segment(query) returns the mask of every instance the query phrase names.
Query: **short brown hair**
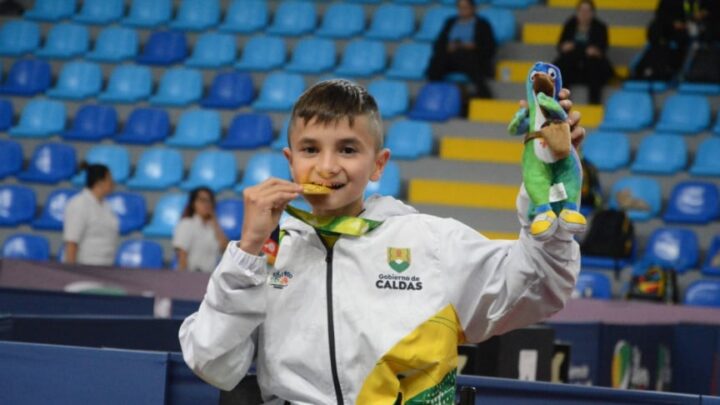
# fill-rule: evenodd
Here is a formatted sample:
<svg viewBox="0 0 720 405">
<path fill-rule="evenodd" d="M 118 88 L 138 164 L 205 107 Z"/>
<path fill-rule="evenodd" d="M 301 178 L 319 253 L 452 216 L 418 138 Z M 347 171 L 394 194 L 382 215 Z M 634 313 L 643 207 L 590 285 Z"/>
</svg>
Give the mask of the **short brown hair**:
<svg viewBox="0 0 720 405">
<path fill-rule="evenodd" d="M 334 79 L 319 82 L 308 89 L 300 96 L 293 108 L 288 129 L 288 144 L 290 144 L 290 134 L 297 119 L 302 119 L 305 126 L 313 119 L 321 125 L 335 124 L 344 119 L 348 120 L 349 126 L 353 127 L 355 117 L 366 116 L 368 120 L 369 129 L 376 141 L 376 149 L 380 150 L 384 144 L 382 122 L 376 101 L 365 88 L 348 80 L 340 79 Z"/>
</svg>

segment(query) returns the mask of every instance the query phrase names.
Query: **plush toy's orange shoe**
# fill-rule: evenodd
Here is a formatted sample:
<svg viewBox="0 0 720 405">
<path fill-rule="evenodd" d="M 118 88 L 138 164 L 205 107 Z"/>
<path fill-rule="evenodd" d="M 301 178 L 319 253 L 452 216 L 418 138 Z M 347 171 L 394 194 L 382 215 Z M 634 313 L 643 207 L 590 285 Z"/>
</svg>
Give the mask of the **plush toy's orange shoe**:
<svg viewBox="0 0 720 405">
<path fill-rule="evenodd" d="M 584 233 L 587 227 L 587 222 L 585 217 L 579 212 L 575 210 L 563 209 L 560 213 L 560 226 L 564 229 L 572 233 Z"/>
<path fill-rule="evenodd" d="M 554 234 L 558 224 L 557 221 L 557 215 L 552 210 L 536 215 L 531 224 L 530 229 L 530 233 L 532 237 L 538 240 L 543 240 L 547 239 Z"/>
</svg>

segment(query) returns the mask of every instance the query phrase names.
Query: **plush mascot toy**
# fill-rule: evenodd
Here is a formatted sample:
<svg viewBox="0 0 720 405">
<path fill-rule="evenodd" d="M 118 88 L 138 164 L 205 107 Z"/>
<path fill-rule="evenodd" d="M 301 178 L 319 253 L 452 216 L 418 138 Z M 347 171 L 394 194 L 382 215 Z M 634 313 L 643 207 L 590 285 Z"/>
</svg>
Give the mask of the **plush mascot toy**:
<svg viewBox="0 0 720 405">
<path fill-rule="evenodd" d="M 582 183 L 582 173 L 580 161 L 577 153 L 571 144 L 570 128 L 566 121 L 567 114 L 558 102 L 557 96 L 562 86 L 561 72 L 557 67 L 549 63 L 537 62 L 529 71 L 526 82 L 527 96 L 527 108 L 522 108 L 516 113 L 508 127 L 510 135 L 525 135 L 525 143 L 522 160 L 524 186 L 532 203 L 529 209 L 528 216 L 532 221 L 530 228 L 531 235 L 538 240 L 547 239 L 555 233 L 558 225 L 574 234 L 584 232 L 586 227 L 586 218 L 578 211 L 578 206 Z"/>
</svg>

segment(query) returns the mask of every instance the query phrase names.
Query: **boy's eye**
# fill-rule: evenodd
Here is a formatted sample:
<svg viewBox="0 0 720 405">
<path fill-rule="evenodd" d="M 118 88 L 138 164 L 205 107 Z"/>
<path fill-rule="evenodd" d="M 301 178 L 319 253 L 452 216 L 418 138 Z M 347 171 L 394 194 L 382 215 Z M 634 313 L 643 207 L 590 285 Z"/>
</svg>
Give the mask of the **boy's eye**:
<svg viewBox="0 0 720 405">
<path fill-rule="evenodd" d="M 341 149 L 341 153 L 346 154 L 352 154 L 356 152 L 356 149 L 352 147 L 344 147 Z"/>
<path fill-rule="evenodd" d="M 317 148 L 309 146 L 301 148 L 301 151 L 305 153 L 311 153 L 309 154 L 317 153 Z"/>
</svg>

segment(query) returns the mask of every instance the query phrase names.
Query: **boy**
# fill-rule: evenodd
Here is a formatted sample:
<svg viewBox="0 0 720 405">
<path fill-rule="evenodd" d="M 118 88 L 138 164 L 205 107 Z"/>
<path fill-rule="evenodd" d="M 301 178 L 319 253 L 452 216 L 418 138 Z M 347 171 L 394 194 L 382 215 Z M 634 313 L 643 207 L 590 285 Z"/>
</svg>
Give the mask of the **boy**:
<svg viewBox="0 0 720 405">
<path fill-rule="evenodd" d="M 288 147 L 285 151 L 294 181 L 328 187 L 330 194 L 306 195 L 314 214 L 287 208 L 292 217 L 284 223 L 277 256 L 272 267 L 259 255 L 289 202 L 301 194 L 303 186 L 274 178 L 244 191 L 245 210 L 241 242 L 231 242 L 212 277 L 199 311 L 186 319 L 179 332 L 185 361 L 204 380 L 227 391 L 235 387 L 256 359 L 259 383 L 266 403 L 334 404 L 454 403 L 458 343 L 476 342 L 538 321 L 559 310 L 572 292 L 579 265 L 579 248 L 570 235 L 560 231 L 547 242 L 534 241 L 527 235 L 527 219 L 521 214 L 522 229 L 518 241 L 491 241 L 455 220 L 423 215 L 391 197 L 373 197 L 362 201 L 367 182 L 378 180 L 389 158 L 389 151 L 382 148 L 382 125 L 375 100 L 362 88 L 345 80 L 329 80 L 313 86 L 301 96 L 292 110 Z M 519 212 L 526 212 L 527 197 L 523 192 L 518 199 Z"/>
</svg>

